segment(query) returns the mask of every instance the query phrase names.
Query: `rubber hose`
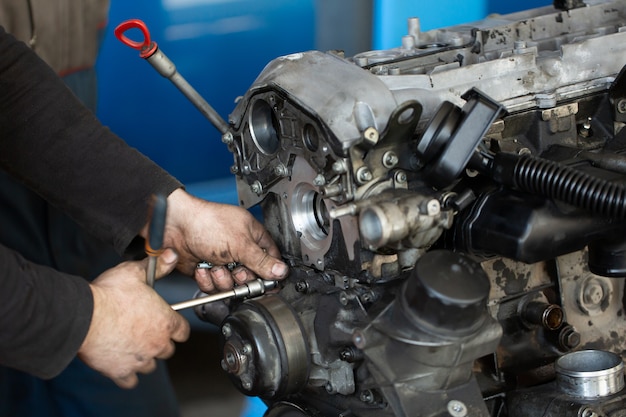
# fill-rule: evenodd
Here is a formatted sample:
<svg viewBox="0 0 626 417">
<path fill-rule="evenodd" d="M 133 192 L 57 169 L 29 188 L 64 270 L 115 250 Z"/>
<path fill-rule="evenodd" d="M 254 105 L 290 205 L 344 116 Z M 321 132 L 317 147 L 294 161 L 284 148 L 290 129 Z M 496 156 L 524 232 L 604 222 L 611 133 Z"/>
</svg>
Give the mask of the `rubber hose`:
<svg viewBox="0 0 626 417">
<path fill-rule="evenodd" d="M 501 183 L 526 192 L 558 200 L 608 218 L 626 219 L 626 189 L 623 185 L 599 178 L 558 163 L 528 155 L 519 155 L 503 153 L 497 153 L 494 158 L 492 166 L 492 174 L 495 180 Z"/>
</svg>

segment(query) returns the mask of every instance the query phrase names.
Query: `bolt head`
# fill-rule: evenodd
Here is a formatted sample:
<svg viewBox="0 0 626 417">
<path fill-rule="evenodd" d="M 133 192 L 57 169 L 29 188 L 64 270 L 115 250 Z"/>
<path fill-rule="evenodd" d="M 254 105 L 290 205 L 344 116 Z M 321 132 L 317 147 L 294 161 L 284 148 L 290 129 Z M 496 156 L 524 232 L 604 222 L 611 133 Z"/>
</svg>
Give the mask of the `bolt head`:
<svg viewBox="0 0 626 417">
<path fill-rule="evenodd" d="M 222 137 L 222 142 L 228 145 L 233 143 L 234 139 L 232 133 L 230 132 L 226 132 Z"/>
<path fill-rule="evenodd" d="M 224 337 L 227 338 L 231 337 L 232 335 L 232 329 L 230 325 L 230 324 L 227 323 L 223 325 L 221 330 Z"/>
</svg>

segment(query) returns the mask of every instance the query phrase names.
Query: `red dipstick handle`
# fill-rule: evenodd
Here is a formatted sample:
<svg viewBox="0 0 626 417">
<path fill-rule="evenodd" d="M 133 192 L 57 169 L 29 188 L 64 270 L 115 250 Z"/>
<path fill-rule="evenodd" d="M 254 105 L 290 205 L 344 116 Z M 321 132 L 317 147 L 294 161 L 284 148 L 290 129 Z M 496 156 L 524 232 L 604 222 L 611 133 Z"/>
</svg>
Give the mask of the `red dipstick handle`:
<svg viewBox="0 0 626 417">
<path fill-rule="evenodd" d="M 113 34 L 124 44 L 132 48 L 140 51 L 140 58 L 148 58 L 156 52 L 157 48 L 156 42 L 152 42 L 150 38 L 150 34 L 146 25 L 142 20 L 136 19 L 130 19 L 123 22 L 116 27 Z M 139 29 L 142 33 L 144 38 L 143 41 L 135 41 L 127 37 L 124 33 L 131 29 Z"/>
</svg>

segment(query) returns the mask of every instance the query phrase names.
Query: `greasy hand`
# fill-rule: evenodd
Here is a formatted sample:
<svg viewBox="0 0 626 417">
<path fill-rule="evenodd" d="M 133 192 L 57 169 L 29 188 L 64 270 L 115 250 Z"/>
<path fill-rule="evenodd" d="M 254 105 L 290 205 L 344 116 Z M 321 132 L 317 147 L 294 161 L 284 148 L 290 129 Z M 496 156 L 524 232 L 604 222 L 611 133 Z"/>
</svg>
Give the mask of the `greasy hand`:
<svg viewBox="0 0 626 417">
<path fill-rule="evenodd" d="M 147 259 L 139 262 L 126 262 L 106 271 L 91 283 L 94 302 L 94 309 L 91 323 L 87 336 L 78 352 L 79 356 L 86 364 L 112 379 L 119 387 L 130 388 L 138 383 L 137 372 L 146 373 L 153 371 L 156 366 L 155 358 L 164 359 L 170 357 L 174 351 L 174 341 L 183 343 L 189 336 L 189 325 L 185 319 L 171 308 L 146 282 Z M 168 248 L 159 258 L 157 264 L 157 278 L 163 277 L 173 270 L 178 258 L 172 250 Z"/>
<path fill-rule="evenodd" d="M 237 206 L 209 202 L 193 197 L 180 188 L 168 196 L 168 209 L 164 245 L 176 249 L 180 258 L 178 267 L 181 272 L 194 276 L 201 290 L 209 293 L 218 290 L 229 290 L 235 282 L 239 284 L 252 280 L 258 277 L 270 280 L 277 280 L 285 278 L 288 272 L 287 265 L 280 259 L 280 252 L 264 227 L 246 210 Z M 216 266 L 209 270 L 203 269 L 196 270 L 195 266 L 200 261 L 210 262 Z M 243 264 L 231 272 L 224 266 L 231 262 Z"/>
</svg>

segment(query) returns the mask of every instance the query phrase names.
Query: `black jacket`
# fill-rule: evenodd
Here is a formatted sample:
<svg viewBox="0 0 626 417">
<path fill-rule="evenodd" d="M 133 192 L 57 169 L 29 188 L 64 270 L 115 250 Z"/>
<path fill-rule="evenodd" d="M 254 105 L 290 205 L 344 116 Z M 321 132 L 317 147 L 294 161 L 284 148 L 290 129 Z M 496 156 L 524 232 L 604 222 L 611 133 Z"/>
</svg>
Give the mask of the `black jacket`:
<svg viewBox="0 0 626 417">
<path fill-rule="evenodd" d="M 100 124 L 93 114 L 80 103 L 51 69 L 26 46 L 0 28 L 0 166 L 54 205 L 67 213 L 90 233 L 114 245 L 118 252 L 123 253 L 145 223 L 150 197 L 156 193 L 168 194 L 182 185 L 154 163 L 124 142 Z M 89 328 L 93 302 L 87 281 L 27 261 L 15 252 L 0 245 L 0 363 L 43 377 L 51 377 L 60 372 L 75 355 Z"/>
</svg>

